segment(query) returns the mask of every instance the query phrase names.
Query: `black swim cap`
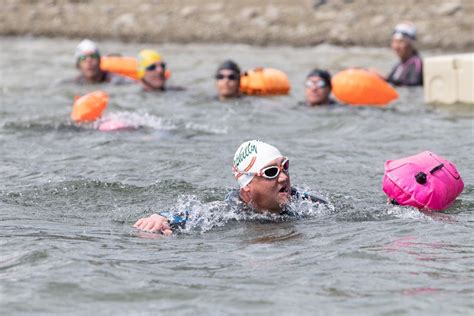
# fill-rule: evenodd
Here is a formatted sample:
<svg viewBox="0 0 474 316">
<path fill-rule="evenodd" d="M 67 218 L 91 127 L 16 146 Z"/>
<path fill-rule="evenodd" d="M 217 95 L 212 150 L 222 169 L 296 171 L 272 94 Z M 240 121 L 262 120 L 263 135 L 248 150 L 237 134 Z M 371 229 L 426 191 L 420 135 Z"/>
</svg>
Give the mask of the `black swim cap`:
<svg viewBox="0 0 474 316">
<path fill-rule="evenodd" d="M 328 88 L 332 88 L 331 81 L 331 76 L 329 72 L 324 70 L 317 69 L 313 69 L 307 76 L 306 78 L 318 76 L 316 77 L 319 77 L 330 87 Z"/>
<path fill-rule="evenodd" d="M 241 72 L 239 67 L 234 61 L 230 60 L 227 60 L 220 64 L 216 72 L 216 76 L 221 70 L 227 69 L 225 70 L 231 70 L 240 75 L 240 71 Z"/>
</svg>

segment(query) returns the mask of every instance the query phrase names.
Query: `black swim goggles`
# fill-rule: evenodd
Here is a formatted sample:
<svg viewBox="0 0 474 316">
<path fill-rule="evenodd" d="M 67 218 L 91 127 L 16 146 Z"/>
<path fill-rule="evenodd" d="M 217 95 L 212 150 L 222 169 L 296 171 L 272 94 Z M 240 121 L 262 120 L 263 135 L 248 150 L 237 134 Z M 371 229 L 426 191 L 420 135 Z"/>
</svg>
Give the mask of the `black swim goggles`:
<svg viewBox="0 0 474 316">
<path fill-rule="evenodd" d="M 278 177 L 282 170 L 284 173 L 289 174 L 289 159 L 285 158 L 280 165 L 269 166 L 262 169 L 258 172 L 252 173 L 246 173 L 248 174 L 252 174 L 268 179 L 274 179 Z"/>
<path fill-rule="evenodd" d="M 307 79 L 305 82 L 305 87 L 308 88 L 312 88 L 310 89 L 316 88 L 321 89 L 319 88 L 324 88 L 328 86 L 326 82 L 322 80 L 314 81 L 310 79 Z"/>
<path fill-rule="evenodd" d="M 161 67 L 164 71 L 166 68 L 166 63 L 164 62 L 160 62 L 162 63 L 156 63 L 152 64 L 145 68 L 146 71 L 155 71 L 157 67 Z"/>
<path fill-rule="evenodd" d="M 234 74 L 227 75 L 221 74 L 217 74 L 215 77 L 216 80 L 222 80 L 227 78 L 228 80 L 232 81 L 236 81 L 238 79 L 238 75 L 234 73 Z"/>
</svg>

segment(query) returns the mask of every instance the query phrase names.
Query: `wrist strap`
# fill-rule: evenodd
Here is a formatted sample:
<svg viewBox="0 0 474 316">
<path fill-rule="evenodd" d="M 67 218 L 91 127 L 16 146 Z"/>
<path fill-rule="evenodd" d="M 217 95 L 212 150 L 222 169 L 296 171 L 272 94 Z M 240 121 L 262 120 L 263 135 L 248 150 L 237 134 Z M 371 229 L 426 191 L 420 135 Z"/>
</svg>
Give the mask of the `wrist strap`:
<svg viewBox="0 0 474 316">
<path fill-rule="evenodd" d="M 190 211 L 186 210 L 184 212 L 176 214 L 174 214 L 168 211 L 163 211 L 157 214 L 167 218 L 172 229 L 180 227 L 180 228 L 184 228 L 185 224 L 189 217 L 189 212 Z"/>
</svg>

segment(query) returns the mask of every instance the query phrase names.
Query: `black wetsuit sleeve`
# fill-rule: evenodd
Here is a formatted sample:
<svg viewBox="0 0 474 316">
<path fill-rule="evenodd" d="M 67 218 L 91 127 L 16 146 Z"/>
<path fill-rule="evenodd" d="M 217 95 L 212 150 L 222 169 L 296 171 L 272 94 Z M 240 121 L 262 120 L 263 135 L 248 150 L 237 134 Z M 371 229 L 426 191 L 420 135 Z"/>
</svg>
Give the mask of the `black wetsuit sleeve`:
<svg viewBox="0 0 474 316">
<path fill-rule="evenodd" d="M 179 228 L 185 228 L 186 223 L 189 218 L 190 212 L 189 210 L 185 210 L 185 211 L 177 213 L 174 213 L 166 211 L 160 212 L 159 215 L 160 215 L 167 218 L 169 222 L 170 226 L 173 231 L 177 230 Z"/>
<path fill-rule="evenodd" d="M 293 187 L 291 189 L 291 196 L 293 196 L 297 198 L 300 198 L 304 200 L 309 200 L 316 203 L 328 204 L 328 201 L 324 198 L 313 193 L 303 192 L 305 191 L 300 191 L 297 189 Z"/>
</svg>

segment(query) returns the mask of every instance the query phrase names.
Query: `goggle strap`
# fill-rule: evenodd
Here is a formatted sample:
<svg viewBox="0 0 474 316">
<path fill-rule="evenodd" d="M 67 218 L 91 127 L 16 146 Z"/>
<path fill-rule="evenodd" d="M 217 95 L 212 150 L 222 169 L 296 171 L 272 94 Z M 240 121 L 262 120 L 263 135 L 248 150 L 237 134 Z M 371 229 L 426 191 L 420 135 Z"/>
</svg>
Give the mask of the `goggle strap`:
<svg viewBox="0 0 474 316">
<path fill-rule="evenodd" d="M 284 169 L 284 165 L 288 163 L 290 159 L 286 158 L 280 166 L 269 166 L 257 172 L 248 172 L 251 168 L 253 165 L 255 159 L 256 161 L 256 158 L 254 157 L 248 167 L 242 172 L 240 171 L 232 164 L 232 168 L 235 173 L 236 173 L 235 178 L 237 179 L 241 177 L 243 175 L 249 175 L 264 176 L 265 178 L 272 179 L 276 178 L 280 173 L 282 171 L 288 172 L 289 168 Z M 265 171 L 272 168 L 277 168 L 278 170 L 276 175 L 272 177 L 265 175 Z"/>
</svg>

